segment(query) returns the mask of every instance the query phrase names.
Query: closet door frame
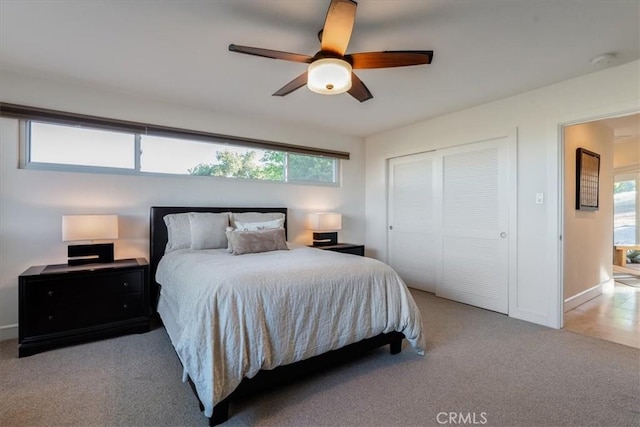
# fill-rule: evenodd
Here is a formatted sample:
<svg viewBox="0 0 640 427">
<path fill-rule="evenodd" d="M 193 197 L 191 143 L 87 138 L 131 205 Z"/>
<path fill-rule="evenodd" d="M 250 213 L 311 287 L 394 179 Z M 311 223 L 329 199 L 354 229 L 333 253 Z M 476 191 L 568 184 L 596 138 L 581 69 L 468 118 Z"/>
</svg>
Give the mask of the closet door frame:
<svg viewBox="0 0 640 427">
<path fill-rule="evenodd" d="M 390 171 L 389 161 L 394 158 L 429 152 L 436 152 L 451 148 L 470 144 L 498 139 L 507 138 L 508 176 L 508 222 L 509 232 L 507 237 L 509 249 L 508 254 L 508 299 L 509 313 L 517 310 L 519 299 L 517 287 L 518 219 L 518 205 L 517 158 L 517 141 L 518 133 L 517 128 L 480 133 L 474 132 L 465 133 L 464 137 L 441 141 L 437 143 L 426 144 L 418 150 L 406 150 L 387 153 L 386 160 L 385 180 L 387 184 L 386 211 L 387 216 L 386 226 L 387 246 L 386 257 L 387 263 L 390 257 L 389 234 L 389 220 L 388 216 L 389 208 L 389 175 Z M 437 173 L 442 172 L 442 162 L 435 162 L 434 168 L 438 169 Z M 436 190 L 437 196 L 441 197 L 441 188 Z M 440 254 L 436 254 L 437 262 L 441 263 Z"/>
</svg>

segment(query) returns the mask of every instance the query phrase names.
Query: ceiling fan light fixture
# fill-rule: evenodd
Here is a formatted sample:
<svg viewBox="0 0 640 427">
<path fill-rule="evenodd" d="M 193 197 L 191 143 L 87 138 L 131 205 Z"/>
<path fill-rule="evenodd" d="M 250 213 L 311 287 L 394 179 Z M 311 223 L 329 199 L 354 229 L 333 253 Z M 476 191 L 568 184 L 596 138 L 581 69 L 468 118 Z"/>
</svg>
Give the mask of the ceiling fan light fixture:
<svg viewBox="0 0 640 427">
<path fill-rule="evenodd" d="M 343 93 L 349 90 L 352 85 L 351 77 L 352 71 L 352 67 L 347 61 L 336 58 L 323 58 L 315 61 L 310 64 L 308 68 L 308 75 L 307 86 L 313 92 L 321 94 L 330 95 Z"/>
</svg>

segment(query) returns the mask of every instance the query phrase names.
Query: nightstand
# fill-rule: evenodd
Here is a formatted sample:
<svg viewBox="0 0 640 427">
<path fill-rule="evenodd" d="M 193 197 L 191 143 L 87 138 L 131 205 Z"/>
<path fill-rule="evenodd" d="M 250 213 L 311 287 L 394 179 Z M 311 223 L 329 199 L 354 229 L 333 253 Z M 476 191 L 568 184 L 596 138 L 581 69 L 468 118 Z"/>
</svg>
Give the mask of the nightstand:
<svg viewBox="0 0 640 427">
<path fill-rule="evenodd" d="M 327 250 L 355 255 L 364 256 L 365 249 L 364 245 L 358 245 L 346 243 L 338 243 L 340 244 L 325 246 L 311 246 L 318 249 Z"/>
<path fill-rule="evenodd" d="M 19 276 L 19 357 L 27 356 L 63 345 L 128 333 L 139 333 L 149 331 L 150 327 L 149 282 L 149 270 L 148 263 L 144 258 L 117 260 L 113 263 L 70 266 L 66 264 L 31 267 Z"/>
</svg>

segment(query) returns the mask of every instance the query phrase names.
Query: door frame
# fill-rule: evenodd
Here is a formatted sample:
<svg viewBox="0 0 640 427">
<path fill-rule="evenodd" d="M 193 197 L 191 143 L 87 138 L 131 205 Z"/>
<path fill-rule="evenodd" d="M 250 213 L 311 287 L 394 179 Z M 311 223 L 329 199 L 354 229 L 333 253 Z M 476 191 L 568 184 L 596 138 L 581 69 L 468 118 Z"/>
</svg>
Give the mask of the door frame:
<svg viewBox="0 0 640 427">
<path fill-rule="evenodd" d="M 636 104 L 625 104 L 623 105 L 614 105 L 599 109 L 568 114 L 550 124 L 548 131 L 556 133 L 555 146 L 556 176 L 550 176 L 549 183 L 557 182 L 555 190 L 556 216 L 558 225 L 554 240 L 555 244 L 550 246 L 551 253 L 556 252 L 555 258 L 557 262 L 555 269 L 556 273 L 555 292 L 550 302 L 551 306 L 550 315 L 551 326 L 559 329 L 564 327 L 564 235 L 565 225 L 564 221 L 565 173 L 565 161 L 564 150 L 565 146 L 564 133 L 564 128 L 570 126 L 611 118 L 640 113 L 640 107 Z M 549 193 L 554 194 L 550 189 Z"/>
</svg>

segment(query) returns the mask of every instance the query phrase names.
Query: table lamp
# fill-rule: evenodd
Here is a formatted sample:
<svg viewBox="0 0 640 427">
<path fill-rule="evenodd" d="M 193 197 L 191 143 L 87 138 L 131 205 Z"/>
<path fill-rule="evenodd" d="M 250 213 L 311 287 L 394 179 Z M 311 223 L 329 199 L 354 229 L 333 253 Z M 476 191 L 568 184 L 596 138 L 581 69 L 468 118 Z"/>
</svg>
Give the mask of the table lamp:
<svg viewBox="0 0 640 427">
<path fill-rule="evenodd" d="M 337 213 L 313 213 L 309 215 L 309 229 L 313 230 L 313 246 L 326 246 L 335 245 L 338 243 L 337 238 L 337 230 L 341 230 L 341 223 L 342 221 L 341 214 Z"/>
<path fill-rule="evenodd" d="M 64 242 L 73 241 L 82 241 L 113 240 L 118 238 L 118 215 L 64 215 L 62 218 L 62 238 Z M 80 265 L 94 263 L 110 263 L 114 261 L 114 242 L 108 243 L 98 243 L 71 245 L 68 246 L 68 265 Z"/>
</svg>

